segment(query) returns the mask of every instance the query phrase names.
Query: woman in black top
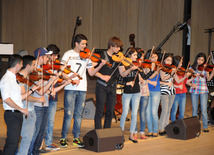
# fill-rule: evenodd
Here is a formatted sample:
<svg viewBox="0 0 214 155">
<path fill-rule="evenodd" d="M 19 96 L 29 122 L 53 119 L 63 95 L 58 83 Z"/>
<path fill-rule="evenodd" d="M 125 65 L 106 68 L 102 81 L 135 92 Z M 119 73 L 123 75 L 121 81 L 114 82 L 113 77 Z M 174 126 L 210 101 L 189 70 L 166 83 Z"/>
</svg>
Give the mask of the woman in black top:
<svg viewBox="0 0 214 155">
<path fill-rule="evenodd" d="M 120 121 L 120 126 L 124 132 L 125 121 L 128 113 L 128 112 L 130 104 L 131 103 L 132 114 L 131 115 L 131 120 L 130 135 L 129 140 L 130 140 L 135 143 L 139 142 L 135 139 L 134 138 L 133 134 L 134 134 L 137 121 L 137 116 L 140 99 L 140 93 L 139 78 L 139 74 L 140 74 L 142 78 L 147 79 L 152 75 L 154 67 L 154 63 L 152 66 L 153 66 L 151 70 L 148 74 L 145 75 L 144 72 L 139 72 L 136 66 L 133 66 L 129 68 L 124 67 L 123 65 L 119 66 L 119 71 L 122 77 L 124 77 L 125 86 L 124 87 L 124 92 L 122 96 L 123 106 L 123 112 Z M 127 56 L 125 57 L 131 58 L 132 61 L 136 61 L 137 59 L 137 53 L 135 49 L 133 48 L 128 48 L 127 50 L 128 54 L 124 54 Z"/>
</svg>

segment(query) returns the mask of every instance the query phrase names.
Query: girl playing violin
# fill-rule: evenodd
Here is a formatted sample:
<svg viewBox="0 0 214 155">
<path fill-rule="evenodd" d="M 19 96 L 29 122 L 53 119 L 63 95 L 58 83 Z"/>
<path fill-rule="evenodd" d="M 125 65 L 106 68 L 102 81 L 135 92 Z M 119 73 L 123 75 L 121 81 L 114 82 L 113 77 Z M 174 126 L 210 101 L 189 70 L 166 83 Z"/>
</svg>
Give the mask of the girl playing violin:
<svg viewBox="0 0 214 155">
<path fill-rule="evenodd" d="M 158 110 L 160 99 L 160 84 L 159 79 L 160 81 L 159 69 L 148 79 L 149 83 L 148 85 L 149 87 L 149 91 L 150 93 L 149 100 L 146 113 L 147 120 L 148 132 L 148 137 L 157 137 L 158 135 Z M 148 50 L 144 58 L 149 60 L 150 57 L 151 62 L 155 62 L 154 63 L 158 61 L 158 54 L 154 49 L 152 56 L 151 53 L 151 50 Z M 151 55 L 151 57 L 149 56 Z"/>
<path fill-rule="evenodd" d="M 120 66 L 119 67 L 119 71 L 121 76 L 124 77 L 124 82 L 126 83 L 124 87 L 124 92 L 122 96 L 123 106 L 123 110 L 122 115 L 120 121 L 120 126 L 124 132 L 124 129 L 125 123 L 131 101 L 131 110 L 132 108 L 131 118 L 130 135 L 129 140 L 130 140 L 135 143 L 139 142 L 134 138 L 134 134 L 136 126 L 137 120 L 137 116 L 140 99 L 140 94 L 139 77 L 138 73 L 140 74 L 142 78 L 146 79 L 150 77 L 153 74 L 155 65 L 154 65 L 149 73 L 145 75 L 144 72 L 138 72 L 137 68 L 139 67 L 134 65 L 132 67 L 128 68 L 122 65 Z M 131 47 L 129 48 L 128 48 L 125 55 L 133 61 L 136 61 L 137 57 L 137 53 L 135 49 Z"/>
<path fill-rule="evenodd" d="M 209 132 L 208 128 L 207 109 L 208 93 L 208 89 L 207 85 L 206 80 L 209 81 L 213 78 L 214 74 L 214 70 L 213 69 L 211 74 L 210 76 L 208 71 L 207 73 L 204 69 L 201 71 L 197 68 L 197 66 L 202 65 L 204 65 L 206 61 L 206 56 L 204 53 L 200 53 L 196 55 L 195 60 L 191 68 L 192 69 L 197 73 L 204 75 L 204 77 L 198 76 L 197 77 L 193 79 L 192 83 L 190 84 L 190 88 L 189 92 L 191 93 L 192 109 L 193 109 L 192 114 L 193 116 L 197 116 L 198 108 L 198 99 L 200 96 L 200 102 L 202 114 L 203 127 L 203 131 L 205 132 Z"/>
<path fill-rule="evenodd" d="M 149 93 L 150 95 L 149 91 L 148 82 L 151 82 L 148 80 L 144 80 L 139 74 L 140 85 L 139 83 L 140 87 L 140 97 L 141 95 L 140 99 L 139 108 L 140 124 L 140 139 L 146 139 L 149 137 L 145 136 L 146 117 L 146 110 L 148 105 L 149 97 Z M 140 49 L 138 49 L 137 55 L 138 59 L 143 62 L 144 58 L 144 51 Z M 137 139 L 137 135 L 138 133 L 137 128 L 137 124 L 135 130 L 134 135 L 134 139 Z M 143 70 L 145 73 L 147 69 L 145 68 Z"/>
<path fill-rule="evenodd" d="M 164 130 L 165 126 L 169 124 L 169 118 L 171 109 L 175 96 L 175 91 L 173 83 L 173 76 L 172 76 L 175 72 L 176 68 L 172 68 L 172 71 L 169 71 L 172 73 L 168 73 L 162 70 L 160 71 L 161 85 L 161 104 L 162 110 L 160 118 L 159 127 L 159 135 L 164 136 L 162 135 L 166 135 L 165 134 Z M 173 55 L 169 53 L 166 53 L 163 60 L 163 66 L 166 64 L 168 66 L 172 65 L 173 59 Z"/>
<path fill-rule="evenodd" d="M 191 73 L 187 72 L 186 74 L 180 75 L 177 72 L 175 75 L 174 79 L 175 95 L 174 104 L 173 102 L 171 113 L 171 122 L 176 120 L 176 116 L 178 105 L 179 103 L 179 115 L 178 119 L 183 119 L 184 117 L 186 101 L 186 95 L 187 91 L 186 84 L 192 81 L 193 80 L 192 78 L 188 80 L 188 78 Z M 178 55 L 174 57 L 174 65 L 179 68 L 181 68 L 183 61 L 180 56 L 179 57 Z"/>
</svg>

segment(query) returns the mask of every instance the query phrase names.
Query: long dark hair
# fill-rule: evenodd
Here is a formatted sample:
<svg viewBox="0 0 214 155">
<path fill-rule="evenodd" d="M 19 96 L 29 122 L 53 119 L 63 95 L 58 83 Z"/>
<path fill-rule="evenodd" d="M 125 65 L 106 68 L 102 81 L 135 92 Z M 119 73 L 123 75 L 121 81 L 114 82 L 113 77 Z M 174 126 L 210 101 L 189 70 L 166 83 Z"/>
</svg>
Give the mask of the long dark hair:
<svg viewBox="0 0 214 155">
<path fill-rule="evenodd" d="M 149 59 L 150 58 L 151 50 L 151 49 L 147 51 L 145 55 L 145 59 Z M 159 52 L 158 52 L 154 50 L 153 49 L 153 54 L 157 54 L 159 60 Z"/>
<path fill-rule="evenodd" d="M 166 53 L 164 56 L 164 60 L 167 58 L 170 57 L 172 58 L 172 63 L 173 65 L 173 54 L 171 53 Z M 164 62 L 163 60 L 163 65 L 164 63 Z"/>
<path fill-rule="evenodd" d="M 131 47 L 129 47 L 126 51 L 125 55 L 127 56 L 125 57 L 129 57 L 135 52 L 136 52 L 135 48 Z M 128 55 L 127 53 L 128 51 Z"/>
<path fill-rule="evenodd" d="M 205 65 L 206 59 L 206 55 L 204 53 L 200 53 L 196 55 L 193 65 L 191 66 L 193 70 L 196 70 L 197 68 L 196 69 L 197 65 L 197 60 L 199 57 L 203 57 L 204 59 L 203 65 L 204 63 Z"/>
<path fill-rule="evenodd" d="M 181 56 L 177 55 L 175 57 L 174 55 L 173 64 L 173 66 L 174 64 L 177 68 L 179 64 L 181 59 Z"/>
</svg>

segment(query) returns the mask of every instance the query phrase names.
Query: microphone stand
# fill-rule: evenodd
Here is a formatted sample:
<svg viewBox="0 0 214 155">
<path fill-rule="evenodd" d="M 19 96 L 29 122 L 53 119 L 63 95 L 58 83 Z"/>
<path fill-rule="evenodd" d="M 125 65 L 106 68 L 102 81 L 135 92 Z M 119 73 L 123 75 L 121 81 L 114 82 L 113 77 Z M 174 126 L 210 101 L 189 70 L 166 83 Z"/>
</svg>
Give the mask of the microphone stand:
<svg viewBox="0 0 214 155">
<path fill-rule="evenodd" d="M 81 17 L 78 16 L 76 22 L 73 34 L 71 45 L 72 49 L 74 48 L 74 39 L 76 31 L 79 25 L 80 27 L 81 23 Z"/>
<path fill-rule="evenodd" d="M 161 47 L 165 44 L 168 39 L 169 41 L 169 39 L 171 36 L 175 31 L 180 29 L 180 27 L 181 23 L 179 21 L 173 28 L 163 41 L 159 44 L 155 50 L 158 51 L 162 52 L 161 51 Z"/>
</svg>

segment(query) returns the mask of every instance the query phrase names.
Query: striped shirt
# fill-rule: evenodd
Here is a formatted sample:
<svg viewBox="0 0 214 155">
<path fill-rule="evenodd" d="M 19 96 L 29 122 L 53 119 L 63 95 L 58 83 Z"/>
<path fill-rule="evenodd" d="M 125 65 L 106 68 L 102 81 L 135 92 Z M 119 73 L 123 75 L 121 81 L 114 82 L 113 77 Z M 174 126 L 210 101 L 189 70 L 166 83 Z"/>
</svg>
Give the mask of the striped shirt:
<svg viewBox="0 0 214 155">
<path fill-rule="evenodd" d="M 175 93 L 174 85 L 172 84 L 170 88 L 168 85 L 161 84 L 161 95 L 174 95 Z M 174 77 L 170 77 L 170 78 L 164 81 L 162 81 L 167 83 L 169 82 L 172 82 L 173 78 Z M 169 73 L 165 73 L 165 76 L 169 75 Z"/>
<path fill-rule="evenodd" d="M 196 87 L 197 88 L 193 88 L 191 86 L 189 91 L 190 93 L 201 94 L 208 93 L 208 90 L 206 80 L 206 71 L 201 72 L 201 71 L 196 70 L 195 72 L 204 75 L 204 77 L 201 77 L 199 76 L 193 79 L 192 84 L 197 84 Z"/>
</svg>

